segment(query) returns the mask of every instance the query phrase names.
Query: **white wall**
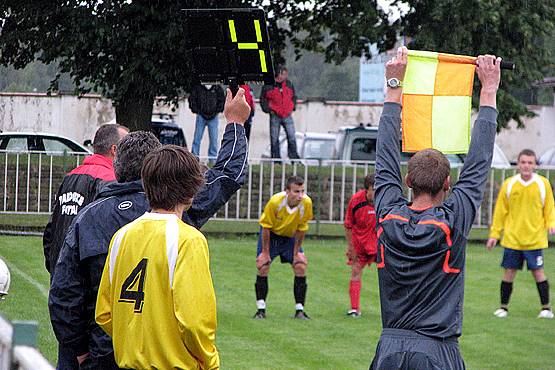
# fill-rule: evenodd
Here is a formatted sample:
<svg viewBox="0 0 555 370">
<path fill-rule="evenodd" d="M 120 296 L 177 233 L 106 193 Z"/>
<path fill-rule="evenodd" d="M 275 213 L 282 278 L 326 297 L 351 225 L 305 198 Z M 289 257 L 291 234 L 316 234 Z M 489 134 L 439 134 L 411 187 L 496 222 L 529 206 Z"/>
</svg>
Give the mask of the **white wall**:
<svg viewBox="0 0 555 370">
<path fill-rule="evenodd" d="M 96 95 L 90 95 L 80 98 L 70 95 L 60 95 L 0 93 L 0 129 L 4 131 L 42 131 L 67 136 L 79 142 L 92 138 L 98 126 L 113 119 L 115 115 L 111 102 Z M 299 103 L 293 115 L 297 131 L 327 132 L 337 130 L 340 126 L 366 124 L 377 125 L 383 104 L 308 100 Z M 540 155 L 550 146 L 555 145 L 555 107 L 541 107 L 531 106 L 538 116 L 531 119 L 525 119 L 525 129 L 516 129 L 513 123 L 497 137 L 497 142 L 505 152 L 509 160 L 513 160 L 523 147 L 530 147 Z M 268 115 L 262 112 L 258 103 L 251 131 L 250 155 L 254 158 L 259 156 L 264 152 L 269 143 Z M 175 120 L 184 130 L 189 147 L 192 143 L 194 130 L 195 115 L 189 110 L 187 101 L 183 99 L 175 113 Z M 201 155 L 207 155 L 208 134 L 206 130 L 201 147 Z M 170 106 L 155 106 L 155 112 L 170 112 Z M 224 118 L 220 114 L 220 139 L 224 128 Z"/>
</svg>

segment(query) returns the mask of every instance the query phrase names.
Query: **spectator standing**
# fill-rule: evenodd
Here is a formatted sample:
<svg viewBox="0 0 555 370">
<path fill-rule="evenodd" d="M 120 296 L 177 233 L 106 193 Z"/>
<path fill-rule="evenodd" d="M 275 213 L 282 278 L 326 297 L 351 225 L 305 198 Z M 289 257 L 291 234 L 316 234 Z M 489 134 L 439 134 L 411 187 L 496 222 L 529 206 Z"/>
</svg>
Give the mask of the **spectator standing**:
<svg viewBox="0 0 555 370">
<path fill-rule="evenodd" d="M 548 179 L 535 173 L 537 162 L 535 153 L 529 149 L 525 149 L 518 154 L 517 165 L 520 173 L 505 180 L 499 192 L 487 246 L 488 250 L 492 250 L 503 233 L 500 244 L 505 248 L 501 265 L 504 269 L 500 289 L 501 303 L 500 308 L 493 312 L 495 316 L 502 318 L 507 317 L 509 300 L 513 289 L 513 284 L 517 271 L 522 268 L 526 259 L 528 269 L 534 277 L 540 298 L 541 308 L 538 318 L 553 319 L 554 315 L 549 302 L 549 285 L 544 270 L 543 249 L 548 247 L 547 231 L 551 234 L 555 234 L 555 209 L 552 188 Z"/>
<path fill-rule="evenodd" d="M 270 115 L 270 132 L 271 154 L 272 158 L 280 158 L 280 148 L 279 141 L 280 127 L 283 126 L 286 134 L 288 146 L 288 157 L 291 159 L 299 159 L 298 155 L 295 136 L 295 129 L 292 114 L 296 107 L 296 102 L 297 98 L 293 84 L 288 79 L 288 69 L 284 66 L 278 65 L 275 72 L 275 83 L 272 85 L 265 85 L 262 90 L 260 97 L 260 103 L 262 110 Z"/>
<path fill-rule="evenodd" d="M 218 114 L 224 110 L 225 97 L 223 89 L 220 85 L 204 85 L 198 84 L 193 86 L 191 93 L 188 99 L 190 108 L 193 113 L 197 114 L 195 126 L 194 138 L 191 150 L 196 156 L 200 156 L 200 147 L 205 128 L 208 127 L 209 142 L 208 155 L 212 163 L 216 158 L 218 150 Z"/>
</svg>

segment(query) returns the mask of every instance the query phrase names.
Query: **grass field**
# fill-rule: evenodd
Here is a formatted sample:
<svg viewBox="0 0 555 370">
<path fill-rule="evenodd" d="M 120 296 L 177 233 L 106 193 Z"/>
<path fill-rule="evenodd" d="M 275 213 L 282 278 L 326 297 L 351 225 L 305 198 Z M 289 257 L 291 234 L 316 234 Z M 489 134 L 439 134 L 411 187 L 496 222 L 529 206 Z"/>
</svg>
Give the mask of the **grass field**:
<svg viewBox="0 0 555 370">
<path fill-rule="evenodd" d="M 367 369 L 373 355 L 381 327 L 378 297 L 376 271 L 374 266 L 365 272 L 361 297 L 363 316 L 359 319 L 347 318 L 345 314 L 348 304 L 348 285 L 349 267 L 344 264 L 343 241 L 306 240 L 305 250 L 309 259 L 307 313 L 313 318 L 305 323 L 291 319 L 294 309 L 292 289 L 293 278 L 289 266 L 277 263 L 273 265 L 269 280 L 268 317 L 264 322 L 250 319 L 255 312 L 254 295 L 254 268 L 255 237 L 218 239 L 210 238 L 211 264 L 218 302 L 218 321 L 217 343 L 221 355 L 222 369 Z M 496 319 L 492 314 L 498 303 L 500 276 L 499 262 L 500 250 L 488 254 L 482 247 L 474 245 L 468 248 L 463 335 L 461 339 L 461 349 L 468 369 L 555 369 L 555 320 L 536 320 L 539 309 L 539 298 L 531 275 L 526 272 L 518 275 L 511 303 L 510 316 L 506 319 Z M 8 298 L 0 303 L 0 312 L 11 319 L 39 321 L 39 347 L 49 360 L 55 362 L 56 342 L 50 326 L 47 307 L 48 276 L 44 268 L 40 237 L 0 237 L 0 257 L 6 260 L 11 270 L 12 284 Z M 546 273 L 555 281 L 555 249 L 551 248 L 545 252 Z"/>
</svg>

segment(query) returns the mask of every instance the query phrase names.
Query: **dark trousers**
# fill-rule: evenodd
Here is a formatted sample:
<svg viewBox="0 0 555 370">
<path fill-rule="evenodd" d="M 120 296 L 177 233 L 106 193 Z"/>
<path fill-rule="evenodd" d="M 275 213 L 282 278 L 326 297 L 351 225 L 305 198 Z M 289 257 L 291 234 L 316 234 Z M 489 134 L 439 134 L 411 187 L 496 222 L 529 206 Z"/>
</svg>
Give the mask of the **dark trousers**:
<svg viewBox="0 0 555 370">
<path fill-rule="evenodd" d="M 245 121 L 244 126 L 245 130 L 245 134 L 247 141 L 250 141 L 250 136 L 252 120 L 254 115 L 254 110 L 251 110 L 251 112 L 248 119 Z"/>
<path fill-rule="evenodd" d="M 298 159 L 299 157 L 296 144 L 294 122 L 291 115 L 287 117 L 283 118 L 278 116 L 274 114 L 270 114 L 270 132 L 271 150 L 271 154 L 272 158 L 281 158 L 280 154 L 279 135 L 281 125 L 285 130 L 288 146 L 288 157 L 291 159 Z"/>
<path fill-rule="evenodd" d="M 79 365 L 76 356 L 72 350 L 66 347 L 59 343 L 58 350 L 58 361 L 56 369 L 59 370 L 79 370 Z"/>
</svg>

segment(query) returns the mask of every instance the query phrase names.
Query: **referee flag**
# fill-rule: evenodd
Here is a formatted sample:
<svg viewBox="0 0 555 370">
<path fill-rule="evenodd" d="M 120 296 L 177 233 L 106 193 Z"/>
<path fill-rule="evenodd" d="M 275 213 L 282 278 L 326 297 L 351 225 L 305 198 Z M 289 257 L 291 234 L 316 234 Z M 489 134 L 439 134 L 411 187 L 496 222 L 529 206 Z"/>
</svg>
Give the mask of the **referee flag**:
<svg viewBox="0 0 555 370">
<path fill-rule="evenodd" d="M 445 153 L 467 153 L 470 141 L 470 124 L 472 93 L 476 58 L 472 57 L 433 52 L 409 50 L 408 55 L 408 62 L 403 85 L 402 131 L 403 135 L 403 152 L 414 152 L 427 148 L 433 148 Z"/>
</svg>

